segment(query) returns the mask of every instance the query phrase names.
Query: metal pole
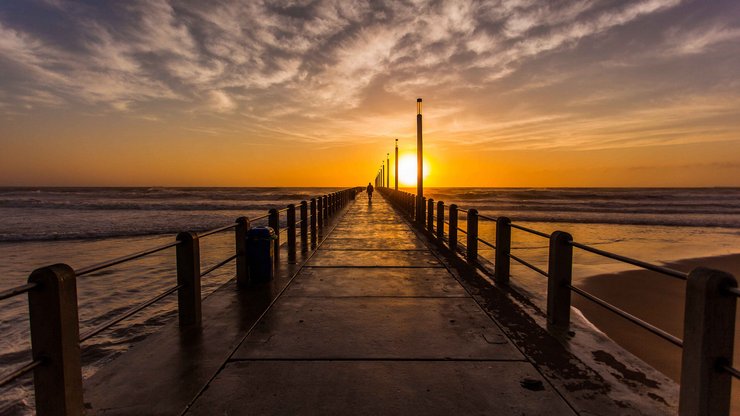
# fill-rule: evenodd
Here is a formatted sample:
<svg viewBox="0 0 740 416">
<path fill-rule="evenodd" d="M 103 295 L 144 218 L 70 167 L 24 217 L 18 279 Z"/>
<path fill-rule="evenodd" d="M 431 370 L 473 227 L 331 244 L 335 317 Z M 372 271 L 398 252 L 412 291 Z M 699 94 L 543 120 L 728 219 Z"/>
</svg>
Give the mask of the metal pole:
<svg viewBox="0 0 740 416">
<path fill-rule="evenodd" d="M 247 232 L 249 229 L 249 220 L 245 217 L 240 217 L 236 219 L 235 235 L 236 259 L 236 279 L 238 287 L 247 287 L 249 283 L 248 267 L 246 247 L 246 240 Z"/>
<path fill-rule="evenodd" d="M 444 201 L 438 201 L 437 203 L 437 217 L 436 236 L 440 243 L 444 239 Z"/>
<path fill-rule="evenodd" d="M 386 178 L 386 187 L 390 188 L 390 166 L 389 153 L 387 153 L 386 165 L 388 168 L 387 167 Z"/>
<path fill-rule="evenodd" d="M 323 209 L 319 210 L 319 218 L 323 218 L 324 220 L 328 220 L 329 216 L 329 196 L 327 195 L 323 195 L 323 196 L 319 198 L 319 200 L 323 200 Z"/>
<path fill-rule="evenodd" d="M 280 243 L 280 231 L 279 214 L 277 209 L 270 209 L 268 213 L 269 213 L 268 222 L 269 227 L 273 228 L 275 233 L 274 246 L 274 262 L 278 263 L 279 259 Z"/>
<path fill-rule="evenodd" d="M 434 202 L 433 198 L 429 198 L 427 202 L 427 228 L 430 233 L 434 233 Z"/>
<path fill-rule="evenodd" d="M 289 261 L 295 261 L 296 257 L 296 227 L 295 204 L 289 204 L 287 208 L 287 233 L 288 251 L 288 255 Z"/>
<path fill-rule="evenodd" d="M 312 249 L 316 247 L 317 241 L 317 215 L 316 202 L 316 198 L 311 198 L 310 203 L 310 212 L 311 218 L 310 216 L 311 238 L 311 245 Z"/>
<path fill-rule="evenodd" d="M 199 241 L 197 234 L 190 232 L 181 232 L 176 236 L 179 243 L 176 247 L 177 283 L 181 286 L 178 292 L 178 301 L 179 323 L 180 327 L 199 324 L 201 321 L 201 303 L 200 264 Z"/>
<path fill-rule="evenodd" d="M 306 253 L 308 250 L 308 212 L 307 201 L 303 200 L 300 204 L 301 231 L 301 249 L 302 253 Z"/>
<path fill-rule="evenodd" d="M 319 213 L 318 218 L 317 225 L 319 229 L 322 229 L 324 224 L 324 219 L 325 207 L 325 201 L 324 197 L 319 197 L 317 200 L 317 212 Z"/>
<path fill-rule="evenodd" d="M 36 412 L 39 416 L 56 415 L 82 415 L 85 411 L 83 403 L 78 310 L 77 302 L 76 277 L 73 269 L 66 264 L 57 264 L 35 270 L 29 277 L 28 283 L 37 283 L 37 287 L 28 292 L 28 300 L 33 360 L 38 360 L 43 363 L 34 369 L 34 381 Z"/>
<path fill-rule="evenodd" d="M 385 162 L 383 161 L 381 165 L 381 187 L 384 187 L 385 185 Z"/>
<path fill-rule="evenodd" d="M 478 252 L 478 211 L 475 209 L 469 209 L 467 216 L 467 253 L 467 259 L 468 263 L 473 264 L 477 262 Z"/>
<path fill-rule="evenodd" d="M 457 246 L 458 217 L 458 206 L 455 204 L 451 204 L 449 208 L 449 229 L 448 233 L 449 241 L 449 247 L 452 252 L 456 254 Z"/>
<path fill-rule="evenodd" d="M 399 167 L 398 158 L 398 139 L 395 139 L 395 190 L 398 191 L 398 171 Z"/>
<path fill-rule="evenodd" d="M 422 131 L 422 98 L 418 98 L 417 101 L 417 197 L 417 222 L 423 225 L 424 219 L 424 209 L 425 207 L 422 199 L 423 197 L 423 154 Z"/>
<path fill-rule="evenodd" d="M 494 273 L 495 279 L 498 283 L 505 284 L 509 284 L 510 266 L 511 227 L 511 220 L 506 217 L 498 217 L 496 223 L 496 241 L 495 256 Z"/>
<path fill-rule="evenodd" d="M 679 416 L 696 415 L 730 415 L 732 391 L 732 375 L 720 367 L 731 364 L 733 360 L 736 309 L 737 297 L 725 290 L 737 287 L 737 282 L 733 276 L 725 272 L 704 268 L 697 268 L 690 272 L 687 282 L 686 291 L 681 379 L 679 401 Z"/>
<path fill-rule="evenodd" d="M 548 271 L 547 314 L 548 325 L 558 329 L 567 329 L 569 325 L 571 298 L 571 289 L 569 288 L 572 278 L 572 236 L 566 232 L 556 231 L 550 236 Z"/>
</svg>

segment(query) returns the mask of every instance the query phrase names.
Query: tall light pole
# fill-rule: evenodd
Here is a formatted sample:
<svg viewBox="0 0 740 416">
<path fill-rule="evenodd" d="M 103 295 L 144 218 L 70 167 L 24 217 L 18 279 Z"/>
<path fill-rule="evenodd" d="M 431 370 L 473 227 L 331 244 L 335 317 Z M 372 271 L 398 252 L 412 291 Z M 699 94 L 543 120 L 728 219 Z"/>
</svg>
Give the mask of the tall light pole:
<svg viewBox="0 0 740 416">
<path fill-rule="evenodd" d="M 390 188 L 390 168 L 389 153 L 387 153 L 386 166 L 387 166 L 386 179 L 386 187 Z"/>
<path fill-rule="evenodd" d="M 398 170 L 399 166 L 398 159 L 398 139 L 395 139 L 395 190 L 398 191 Z"/>
<path fill-rule="evenodd" d="M 425 216 L 425 207 L 423 201 L 423 154 L 422 131 L 422 98 L 417 98 L 417 218 L 417 222 L 423 223 Z"/>
<path fill-rule="evenodd" d="M 382 188 L 385 184 L 385 161 L 382 161 L 381 166 L 381 186 Z"/>
</svg>

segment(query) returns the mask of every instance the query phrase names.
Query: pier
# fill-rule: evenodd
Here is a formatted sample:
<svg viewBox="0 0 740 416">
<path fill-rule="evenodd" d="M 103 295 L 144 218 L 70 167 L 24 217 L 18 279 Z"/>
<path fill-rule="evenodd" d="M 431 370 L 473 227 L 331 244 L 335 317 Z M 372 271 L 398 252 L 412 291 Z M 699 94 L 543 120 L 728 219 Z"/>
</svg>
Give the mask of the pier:
<svg viewBox="0 0 740 416">
<path fill-rule="evenodd" d="M 702 268 L 687 274 L 605 252 L 596 253 L 688 280 L 687 307 L 697 312 L 688 315 L 684 340 L 672 336 L 571 285 L 572 248 L 600 251 L 573 241 L 567 233 L 542 234 L 504 218 L 494 218 L 383 186 L 370 202 L 360 187 L 324 195 L 252 219 L 240 218 L 233 223 L 202 233 L 180 233 L 174 242 L 77 270 L 59 264 L 34 271 L 28 284 L 2 292 L 2 299 L 25 293 L 29 295 L 34 360 L 1 380 L 6 383 L 33 371 L 38 415 L 94 415 L 323 414 L 454 414 L 462 413 L 583 415 L 667 414 L 692 414 L 728 414 L 731 390 L 734 314 L 738 292 L 732 276 Z M 172 288 L 82 335 L 78 332 L 76 296 L 76 278 L 176 246 L 177 279 Z M 691 377 L 679 387 L 571 315 L 570 296 L 573 291 L 684 348 L 684 373 Z M 167 296 L 177 293 L 179 317 L 83 381 L 80 372 L 81 344 Z M 278 232 L 274 244 L 275 278 L 262 284 L 249 279 L 245 234 L 254 223 L 264 220 Z M 548 279 L 547 310 L 539 311 L 514 289 L 508 267 L 511 260 L 531 266 Z M 511 230 L 540 234 L 551 242 L 549 270 L 540 270 L 510 251 Z M 203 270 L 199 258 L 199 245 L 211 235 L 228 232 L 235 236 L 235 254 Z M 236 262 L 236 277 L 202 300 L 199 279 L 231 261 Z M 477 236 L 478 221 L 496 221 L 496 242 L 484 241 Z M 478 255 L 478 244 L 495 248 L 495 264 Z"/>
</svg>

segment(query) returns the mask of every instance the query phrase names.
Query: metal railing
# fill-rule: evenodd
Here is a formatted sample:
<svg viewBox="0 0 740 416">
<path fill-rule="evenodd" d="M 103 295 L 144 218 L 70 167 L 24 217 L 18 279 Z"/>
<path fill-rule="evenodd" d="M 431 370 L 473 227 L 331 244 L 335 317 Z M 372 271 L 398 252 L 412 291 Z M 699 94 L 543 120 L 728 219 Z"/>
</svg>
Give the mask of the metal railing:
<svg viewBox="0 0 740 416">
<path fill-rule="evenodd" d="M 270 210 L 268 214 L 252 218 L 240 217 L 233 223 L 199 233 L 189 232 L 178 233 L 174 241 L 120 257 L 74 270 L 64 263 L 40 268 L 31 273 L 28 283 L 0 291 L 0 301 L 28 293 L 32 360 L 0 377 L 0 387 L 10 383 L 31 372 L 34 376 L 36 411 L 37 415 L 76 415 L 83 414 L 80 344 L 88 340 L 176 292 L 178 296 L 178 320 L 181 328 L 188 328 L 201 323 L 201 278 L 233 261 L 236 261 L 236 285 L 245 289 L 254 286 L 249 277 L 246 238 L 251 223 L 266 219 L 278 237 L 275 241 L 274 261 L 279 262 L 280 243 L 279 236 L 284 230 L 287 234 L 287 247 L 289 262 L 295 261 L 298 248 L 303 254 L 317 247 L 318 235 L 326 221 L 348 204 L 362 188 L 351 188 L 310 199 L 310 216 L 308 211 L 309 201 L 300 201 L 299 208 L 300 221 L 296 219 L 296 205 L 290 203 L 286 208 Z M 79 277 L 157 253 L 175 247 L 177 281 L 174 286 L 80 335 L 76 284 Z M 235 236 L 235 253 L 202 270 L 200 258 L 200 239 L 232 229 Z M 295 235 L 300 224 L 300 249 Z M 285 226 L 281 228 L 280 216 L 285 213 Z"/>
<path fill-rule="evenodd" d="M 556 333 L 561 333 L 570 327 L 571 292 L 576 294 L 682 349 L 679 413 L 683 415 L 729 415 L 732 377 L 740 378 L 740 371 L 732 365 L 736 306 L 740 291 L 734 276 L 721 271 L 704 268 L 697 268 L 688 273 L 602 250 L 574 241 L 569 232 L 557 231 L 549 234 L 514 223 L 505 216 L 494 217 L 480 214 L 475 208 L 467 209 L 467 225 L 465 230 L 458 227 L 458 213 L 461 209 L 455 203 L 447 206 L 441 201 L 437 202 L 437 214 L 436 229 L 433 221 L 435 205 L 433 199 L 420 198 L 410 193 L 383 188 L 381 192 L 417 227 L 428 233 L 429 237 L 441 245 L 446 245 L 454 255 L 463 258 L 472 267 L 491 274 L 479 261 L 478 242 L 494 250 L 494 263 L 493 279 L 497 284 L 509 285 L 511 259 L 547 278 L 547 304 L 546 309 L 548 329 Z M 685 304 L 684 335 L 681 339 L 572 284 L 573 256 L 574 248 L 687 282 Z M 511 253 L 511 232 L 512 228 L 549 240 L 547 271 Z M 478 224 L 480 219 L 496 223 L 495 243 L 486 241 L 478 236 Z M 465 234 L 466 244 L 461 248 L 457 236 L 458 231 Z M 449 222 L 444 219 L 444 207 L 449 211 Z M 447 239 L 444 231 L 445 223 L 448 228 Z"/>
</svg>

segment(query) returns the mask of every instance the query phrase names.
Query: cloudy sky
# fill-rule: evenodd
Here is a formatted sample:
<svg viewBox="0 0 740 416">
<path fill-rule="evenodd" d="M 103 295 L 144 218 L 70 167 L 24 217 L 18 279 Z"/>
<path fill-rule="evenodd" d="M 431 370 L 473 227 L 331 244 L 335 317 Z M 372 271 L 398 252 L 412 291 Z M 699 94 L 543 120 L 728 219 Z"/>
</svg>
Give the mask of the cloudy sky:
<svg viewBox="0 0 740 416">
<path fill-rule="evenodd" d="M 427 183 L 444 186 L 740 186 L 740 1 L 733 0 L 407 1 L 120 1 L 6 0 L 0 8 L 0 185 L 352 185 L 369 181 L 398 137 L 402 154 L 415 151 L 415 98 L 423 97 L 426 154 L 433 172 Z"/>
</svg>

